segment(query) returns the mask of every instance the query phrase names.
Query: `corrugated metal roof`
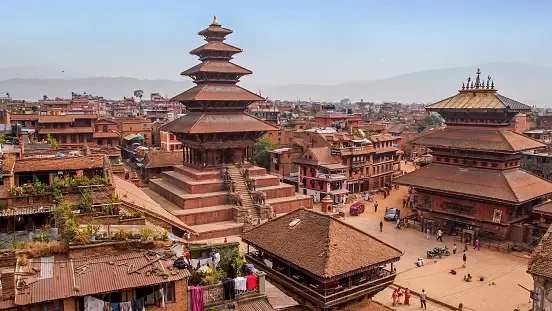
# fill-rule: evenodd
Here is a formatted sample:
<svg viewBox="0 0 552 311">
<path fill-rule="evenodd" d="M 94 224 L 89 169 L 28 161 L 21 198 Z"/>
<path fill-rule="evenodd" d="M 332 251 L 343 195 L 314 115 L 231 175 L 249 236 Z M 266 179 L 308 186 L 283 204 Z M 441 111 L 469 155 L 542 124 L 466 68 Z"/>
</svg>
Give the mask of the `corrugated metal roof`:
<svg viewBox="0 0 552 311">
<path fill-rule="evenodd" d="M 237 310 L 240 311 L 273 311 L 275 310 L 270 304 L 266 298 L 261 298 L 263 299 L 256 299 L 244 302 L 239 303 L 238 306 Z"/>
<path fill-rule="evenodd" d="M 101 256 L 90 258 L 69 259 L 66 255 L 58 255 L 31 259 L 27 265 L 22 266 L 17 262 L 15 305 L 24 305 L 72 297 L 103 293 L 154 285 L 186 278 L 191 274 L 186 270 L 172 269 L 172 265 L 176 257 L 164 257 L 163 253 L 144 252 L 131 252 L 124 254 Z"/>
<path fill-rule="evenodd" d="M 158 259 L 163 257 L 157 254 L 148 254 L 148 252 L 132 252 L 130 253 L 104 256 L 91 259 L 73 259 L 71 263 L 74 270 L 74 283 L 77 289 L 76 295 L 82 296 L 91 294 L 109 292 L 132 288 L 154 285 L 190 277 L 190 273 L 186 270 L 172 269 L 172 265 L 175 259 Z M 82 265 L 88 267 L 84 272 L 80 273 Z"/>
</svg>

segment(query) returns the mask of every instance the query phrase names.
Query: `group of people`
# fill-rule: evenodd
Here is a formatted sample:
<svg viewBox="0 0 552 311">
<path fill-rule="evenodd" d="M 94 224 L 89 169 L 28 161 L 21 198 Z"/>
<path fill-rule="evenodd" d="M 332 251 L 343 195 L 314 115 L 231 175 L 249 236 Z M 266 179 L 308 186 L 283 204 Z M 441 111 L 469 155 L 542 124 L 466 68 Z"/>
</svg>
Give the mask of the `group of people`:
<svg viewBox="0 0 552 311">
<path fill-rule="evenodd" d="M 397 302 L 399 304 L 410 305 L 409 300 L 411 296 L 411 291 L 407 288 L 405 288 L 403 292 L 401 286 L 393 291 L 392 296 L 393 302 L 393 306 L 396 306 Z M 401 300 L 404 295 L 404 300 L 402 303 Z"/>
</svg>

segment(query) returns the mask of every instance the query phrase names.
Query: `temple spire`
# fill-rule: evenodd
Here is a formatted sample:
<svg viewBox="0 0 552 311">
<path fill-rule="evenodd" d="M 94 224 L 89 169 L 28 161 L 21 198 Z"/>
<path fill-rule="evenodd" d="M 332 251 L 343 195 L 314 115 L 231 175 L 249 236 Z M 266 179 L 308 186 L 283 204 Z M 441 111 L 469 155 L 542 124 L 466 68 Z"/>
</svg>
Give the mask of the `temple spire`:
<svg viewBox="0 0 552 311">
<path fill-rule="evenodd" d="M 480 85 L 480 75 L 481 73 L 480 68 L 478 68 L 476 73 L 475 88 L 478 89 L 479 89 Z"/>
<path fill-rule="evenodd" d="M 220 26 L 220 25 L 217 20 L 216 13 L 213 17 L 213 20 L 210 26 Z"/>
</svg>

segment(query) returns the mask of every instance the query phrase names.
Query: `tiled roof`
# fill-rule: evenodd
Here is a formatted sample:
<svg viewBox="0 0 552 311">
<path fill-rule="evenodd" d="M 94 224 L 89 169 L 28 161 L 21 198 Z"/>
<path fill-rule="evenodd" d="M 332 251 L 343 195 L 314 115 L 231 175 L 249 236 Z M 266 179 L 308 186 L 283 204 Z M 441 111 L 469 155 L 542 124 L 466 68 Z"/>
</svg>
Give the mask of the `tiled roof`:
<svg viewBox="0 0 552 311">
<path fill-rule="evenodd" d="M 38 119 L 39 123 L 68 123 L 73 122 L 77 119 L 97 119 L 98 117 L 97 115 L 93 114 L 68 114 L 66 115 L 40 115 Z"/>
<path fill-rule="evenodd" d="M 457 109 L 470 109 L 501 110 L 505 109 L 512 110 L 530 110 L 531 107 L 499 94 L 494 90 L 475 90 L 473 91 L 461 91 L 456 95 L 424 107 L 428 110 Z"/>
<path fill-rule="evenodd" d="M 331 156 L 329 147 L 310 147 L 300 156 L 293 161 L 297 163 L 302 163 L 312 165 L 330 165 L 339 164 L 339 162 Z M 311 159 L 307 158 L 311 155 Z"/>
<path fill-rule="evenodd" d="M 375 151 L 376 154 L 381 154 L 391 152 L 395 152 L 399 151 L 398 148 L 394 147 L 385 147 L 381 148 L 376 148 Z"/>
<path fill-rule="evenodd" d="M 394 123 L 396 124 L 392 124 L 387 130 L 388 133 L 400 134 L 405 129 L 406 125 L 407 124 L 399 123 Z"/>
<path fill-rule="evenodd" d="M 156 254 L 148 252 L 140 252 L 136 251 L 114 255 L 106 255 L 90 258 L 71 259 L 64 255 L 49 256 L 30 259 L 28 264 L 24 266 L 18 264 L 19 273 L 16 277 L 16 285 L 24 280 L 25 286 L 21 289 L 16 289 L 15 304 L 20 305 L 31 304 L 77 296 L 83 296 L 154 285 L 186 278 L 190 276 L 188 270 L 170 270 L 176 257 L 164 257 L 162 253 Z M 128 273 L 135 269 L 141 269 L 136 273 Z M 158 258 L 162 258 L 150 264 L 147 263 Z M 157 272 L 145 273 L 156 268 Z"/>
<path fill-rule="evenodd" d="M 173 166 L 182 164 L 183 160 L 183 153 L 181 149 L 180 150 L 168 152 L 164 151 L 149 151 L 146 155 L 144 160 L 145 168 L 156 168 Z"/>
<path fill-rule="evenodd" d="M 230 29 L 218 26 L 211 26 L 207 28 L 199 32 L 198 31 L 198 35 L 202 35 L 206 34 L 210 32 L 223 33 L 228 34 L 232 33 L 232 29 L 231 31 Z"/>
<path fill-rule="evenodd" d="M 552 183 L 522 170 L 496 171 L 488 169 L 474 168 L 465 168 L 457 166 L 434 163 L 397 178 L 393 180 L 394 183 L 432 190 L 481 198 L 506 202 L 512 204 L 518 204 L 532 200 L 546 195 L 552 193 Z"/>
<path fill-rule="evenodd" d="M 244 232 L 241 236 L 243 240 L 257 248 L 263 249 L 313 275 L 325 279 L 339 276 L 352 272 L 378 266 L 382 264 L 398 260 L 403 253 L 398 250 L 342 221 L 318 212 L 301 208 Z"/>
<path fill-rule="evenodd" d="M 189 89 L 177 95 L 170 100 L 173 101 L 181 101 L 179 102 L 204 100 L 219 101 L 263 101 L 264 98 L 241 87 L 234 85 L 214 85 L 208 84 L 206 85 L 199 85 Z"/>
<path fill-rule="evenodd" d="M 370 141 L 375 142 L 380 142 L 393 141 L 397 139 L 397 138 L 391 135 L 387 134 L 378 134 L 376 135 L 372 135 L 369 137 Z"/>
<path fill-rule="evenodd" d="M 533 212 L 539 214 L 543 214 L 547 215 L 552 216 L 552 201 L 550 200 L 548 200 L 544 202 L 533 207 Z"/>
<path fill-rule="evenodd" d="M 236 47 L 219 41 L 211 41 L 191 51 L 190 54 L 197 54 L 201 51 L 205 50 L 220 51 L 224 51 L 238 53 L 242 52 L 242 49 Z"/>
<path fill-rule="evenodd" d="M 68 134 L 89 133 L 93 133 L 94 129 L 91 127 L 68 127 L 64 128 L 45 128 L 39 129 L 39 133 L 42 134 Z"/>
<path fill-rule="evenodd" d="M 117 176 L 113 176 L 114 183 L 116 192 L 119 196 L 122 202 L 130 208 L 137 209 L 148 216 L 159 219 L 180 229 L 193 234 L 197 234 L 195 231 L 185 224 L 177 217 L 170 213 L 166 210 L 143 191 L 132 183 L 125 180 Z"/>
<path fill-rule="evenodd" d="M 207 61 L 199 64 L 181 73 L 181 75 L 189 75 L 200 72 L 206 72 L 227 73 L 234 73 L 246 75 L 252 73 L 252 71 L 240 66 L 230 62 L 226 61 L 216 61 Z"/>
<path fill-rule="evenodd" d="M 413 140 L 412 143 L 429 147 L 439 147 L 456 149 L 505 152 L 509 153 L 532 149 L 542 148 L 546 146 L 541 142 L 536 140 L 514 132 L 505 130 L 488 130 L 448 128 L 442 130 L 434 131 Z"/>
<path fill-rule="evenodd" d="M 531 258 L 528 263 L 528 273 L 552 279 L 552 226 L 550 226 L 547 231 L 542 238 L 535 250 Z"/>
<path fill-rule="evenodd" d="M 20 121 L 27 120 L 37 120 L 39 119 L 39 115 L 37 114 L 10 114 L 10 120 L 14 121 L 16 120 Z"/>
<path fill-rule="evenodd" d="M 44 158 L 20 159 L 16 161 L 13 172 L 15 173 L 41 171 L 47 171 L 82 170 L 103 168 L 105 155 L 92 155 L 90 156 L 55 158 Z"/>
<path fill-rule="evenodd" d="M 93 138 L 118 138 L 120 137 L 118 133 L 114 132 L 94 132 L 93 134 Z"/>
<path fill-rule="evenodd" d="M 270 123 L 269 123 L 249 115 L 243 113 L 239 114 L 209 113 L 197 112 L 192 112 L 184 116 L 164 125 L 160 129 L 163 131 L 167 131 L 175 133 L 187 133 L 191 134 L 196 133 L 217 133 L 234 132 L 273 131 L 279 129 Z"/>
</svg>

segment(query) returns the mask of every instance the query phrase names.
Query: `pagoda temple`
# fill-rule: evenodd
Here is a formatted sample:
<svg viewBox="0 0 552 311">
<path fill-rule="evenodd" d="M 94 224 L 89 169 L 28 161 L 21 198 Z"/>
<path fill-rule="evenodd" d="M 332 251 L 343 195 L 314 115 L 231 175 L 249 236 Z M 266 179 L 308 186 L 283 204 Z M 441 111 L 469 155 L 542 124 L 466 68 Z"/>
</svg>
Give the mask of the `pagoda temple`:
<svg viewBox="0 0 552 311">
<path fill-rule="evenodd" d="M 276 126 L 244 113 L 247 107 L 251 102 L 265 101 L 262 97 L 236 85 L 241 77 L 252 72 L 231 62 L 232 57 L 243 50 L 223 42 L 232 30 L 222 27 L 214 16 L 213 22 L 205 29 L 198 33 L 208 42 L 199 48 L 192 50 L 191 54 L 199 56 L 201 63 L 183 72 L 182 75 L 192 77 L 196 86 L 177 95 L 171 100 L 181 102 L 189 110 L 188 114 L 162 126 L 161 130 L 173 133 L 183 144 L 182 165 L 176 165 L 168 171 L 160 172 L 160 178 L 150 179 L 148 194 L 162 206 L 200 234 L 194 239 L 205 239 L 238 235 L 246 228 L 275 215 L 289 212 L 301 207 L 312 208 L 312 197 L 296 193 L 294 186 L 282 183 L 278 176 L 268 174 L 264 168 L 254 166 L 249 160 L 252 156 L 253 147 L 259 137 L 267 131 L 277 130 Z"/>
<path fill-rule="evenodd" d="M 183 145 L 184 162 L 199 167 L 219 167 L 225 164 L 243 163 L 252 156 L 252 149 L 257 139 L 267 131 L 277 130 L 278 128 L 266 122 L 244 113 L 250 103 L 257 101 L 265 101 L 262 97 L 236 85 L 242 76 L 251 74 L 251 71 L 235 64 L 230 61 L 235 54 L 242 53 L 241 49 L 225 43 L 226 36 L 232 33 L 232 30 L 223 27 L 217 22 L 216 15 L 209 27 L 198 33 L 207 43 L 189 52 L 199 57 L 201 63 L 181 73 L 182 75 L 191 77 L 196 85 L 172 98 L 171 101 L 177 101 L 185 105 L 189 113 L 185 116 L 163 126 L 161 130 L 174 133 Z"/>
<path fill-rule="evenodd" d="M 478 68 L 475 80 L 468 78 L 456 95 L 427 106 L 426 111 L 437 112 L 446 120 L 446 129 L 435 131 L 414 140 L 413 144 L 427 147 L 432 151 L 433 163 L 394 180 L 395 183 L 411 186 L 411 195 L 425 228 L 441 228 L 446 232 L 460 236 L 472 241 L 478 236 L 501 240 L 509 239 L 522 242 L 525 234 L 522 223 L 529 218 L 532 212 L 532 207 L 541 202 L 552 193 L 552 183 L 520 169 L 520 162 L 522 151 L 546 147 L 543 143 L 511 131 L 511 122 L 515 115 L 521 112 L 530 111 L 530 107 L 498 93 L 490 76 L 485 80 L 480 78 L 481 73 Z"/>
</svg>

